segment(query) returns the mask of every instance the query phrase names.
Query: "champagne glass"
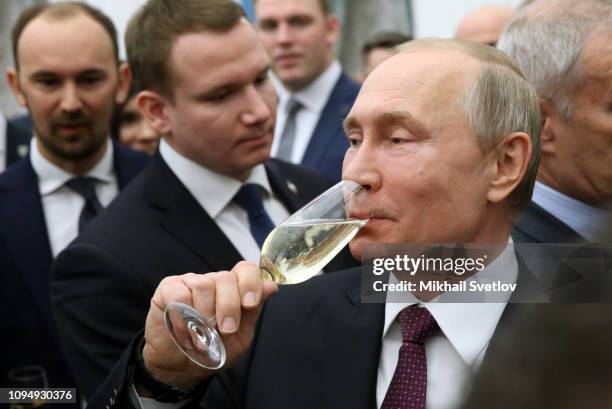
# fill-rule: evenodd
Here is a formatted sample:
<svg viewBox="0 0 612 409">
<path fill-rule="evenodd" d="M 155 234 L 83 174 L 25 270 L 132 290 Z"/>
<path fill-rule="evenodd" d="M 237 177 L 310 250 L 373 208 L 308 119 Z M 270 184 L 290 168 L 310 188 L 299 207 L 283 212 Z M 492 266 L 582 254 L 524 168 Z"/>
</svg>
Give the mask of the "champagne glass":
<svg viewBox="0 0 612 409">
<path fill-rule="evenodd" d="M 307 280 L 320 272 L 322 268 L 338 254 L 367 222 L 368 218 L 353 218 L 359 209 L 363 209 L 367 192 L 361 185 L 349 180 L 343 180 L 321 194 L 277 226 L 267 237 L 262 247 L 259 263 L 263 279 L 270 280 L 282 285 L 299 283 Z M 224 365 L 226 357 L 225 348 L 216 327 L 214 317 L 204 318 L 198 311 L 187 305 L 176 302 L 168 305 L 165 311 L 165 321 L 172 338 L 181 351 L 197 364 L 209 369 L 219 369 Z"/>
</svg>

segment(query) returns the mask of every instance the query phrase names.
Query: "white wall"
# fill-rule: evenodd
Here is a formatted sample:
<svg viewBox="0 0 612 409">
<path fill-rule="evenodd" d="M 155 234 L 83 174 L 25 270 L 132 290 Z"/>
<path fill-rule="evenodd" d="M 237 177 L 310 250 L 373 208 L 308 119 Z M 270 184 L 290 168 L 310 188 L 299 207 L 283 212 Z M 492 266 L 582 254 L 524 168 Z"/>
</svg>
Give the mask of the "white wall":
<svg viewBox="0 0 612 409">
<path fill-rule="evenodd" d="M 456 29 L 462 17 L 469 12 L 478 7 L 487 4 L 503 4 L 515 7 L 521 3 L 521 0 L 412 0 L 412 7 L 414 27 L 413 33 L 415 38 L 426 37 L 441 37 L 448 38 L 453 37 Z"/>
</svg>

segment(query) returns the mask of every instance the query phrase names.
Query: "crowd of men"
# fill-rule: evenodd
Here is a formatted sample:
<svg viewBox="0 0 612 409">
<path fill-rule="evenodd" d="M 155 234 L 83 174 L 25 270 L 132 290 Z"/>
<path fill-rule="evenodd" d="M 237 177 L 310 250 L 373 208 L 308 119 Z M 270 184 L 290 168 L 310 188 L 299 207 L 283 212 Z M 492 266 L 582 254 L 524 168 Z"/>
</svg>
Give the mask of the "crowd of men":
<svg viewBox="0 0 612 409">
<path fill-rule="evenodd" d="M 87 407 L 340 408 L 564 407 L 606 407 L 612 403 L 605 379 L 611 379 L 612 360 L 604 347 L 610 334 L 610 305 L 520 305 L 511 303 L 361 303 L 361 260 L 369 243 L 452 243 L 496 245 L 500 250 L 485 267 L 486 274 L 504 273 L 520 286 L 534 278 L 572 299 L 574 276 L 514 251 L 514 243 L 584 244 L 598 242 L 608 219 L 612 194 L 612 4 L 606 0 L 529 0 L 515 10 L 487 6 L 465 17 L 454 39 L 415 39 L 400 33 L 381 33 L 364 44 L 365 70 L 357 83 L 344 72 L 333 51 L 341 27 L 327 0 L 254 0 L 255 22 L 251 24 L 233 0 L 148 0 L 130 20 L 125 37 L 127 61 L 120 61 L 117 33 L 111 19 L 86 3 L 64 2 L 31 6 L 20 15 L 11 32 L 15 66 L 5 76 L 18 102 L 28 110 L 29 122 L 0 119 L 0 166 L 8 166 L 0 176 L 0 327 L 5 331 L 5 356 L 0 363 L 0 386 L 10 386 L 15 368 L 44 367 L 48 387 L 76 387 L 79 394 L 72 407 Z M 280 287 L 262 278 L 257 264 L 264 237 L 280 222 L 341 179 L 354 180 L 368 192 L 368 200 L 354 216 L 370 219 L 349 244 L 318 276 L 301 285 Z M 177 348 L 164 323 L 165 306 L 178 301 L 192 306 L 206 317 L 215 317 L 227 354 L 227 365 L 219 371 L 195 364 Z M 524 394 L 523 360 L 542 359 L 542 364 L 526 362 L 532 383 L 541 382 L 542 393 Z M 525 337 L 524 354 L 517 354 L 508 342 L 515 329 Z M 589 363 L 572 372 L 561 361 L 565 352 Z M 612 287 L 594 277 L 594 287 L 609 301 Z M 583 400 L 563 397 L 573 384 Z M 576 344 L 565 343 L 554 334 L 580 338 Z M 589 285 L 580 300 L 589 302 Z"/>
</svg>

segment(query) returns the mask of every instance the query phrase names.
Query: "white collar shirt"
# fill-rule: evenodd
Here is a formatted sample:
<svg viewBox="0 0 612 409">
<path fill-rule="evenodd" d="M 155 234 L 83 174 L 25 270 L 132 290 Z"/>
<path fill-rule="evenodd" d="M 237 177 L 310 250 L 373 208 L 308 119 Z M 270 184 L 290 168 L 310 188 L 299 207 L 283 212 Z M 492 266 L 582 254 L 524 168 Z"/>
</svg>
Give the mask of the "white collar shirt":
<svg viewBox="0 0 612 409">
<path fill-rule="evenodd" d="M 490 340 L 507 303 L 503 302 L 489 303 L 451 303 L 437 302 L 435 298 L 431 303 L 419 304 L 419 307 L 427 308 L 436 321 L 442 333 L 430 337 L 425 343 L 427 366 L 427 378 L 426 405 L 427 409 L 454 409 L 459 407 L 465 397 L 465 391 L 469 387 L 472 376 L 478 369 Z M 382 337 L 382 348 L 379 362 L 376 393 L 377 408 L 380 408 L 395 371 L 402 342 L 402 336 L 397 317 L 402 310 L 415 303 L 386 302 L 385 307 L 385 319 Z M 511 240 L 504 250 L 481 272 L 471 278 L 477 280 L 479 274 L 485 273 L 487 278 L 503 275 L 510 282 L 516 282 L 518 275 L 518 264 Z"/>
<path fill-rule="evenodd" d="M 291 163 L 301 163 L 309 144 L 321 114 L 334 88 L 342 73 L 340 63 L 335 59 L 326 70 L 321 75 L 305 88 L 293 94 L 285 88 L 277 77 L 271 74 L 272 82 L 277 92 L 279 98 L 276 124 L 272 149 L 272 156 L 276 156 L 279 148 L 281 138 L 287 119 L 287 104 L 292 97 L 296 99 L 302 104 L 302 108 L 296 113 L 296 131 L 291 158 Z"/>
<path fill-rule="evenodd" d="M 85 202 L 83 197 L 65 185 L 66 182 L 75 177 L 47 160 L 40 152 L 37 145 L 37 138 L 33 137 L 30 143 L 30 159 L 38 180 L 38 186 L 41 197 L 44 216 L 53 257 L 55 258 L 78 234 L 78 221 Z M 119 191 L 117 179 L 113 165 L 113 145 L 109 139 L 106 144 L 106 150 L 100 161 L 85 175 L 95 178 L 98 182 L 95 189 L 97 197 L 101 205 L 105 207 L 112 201 Z"/>
<path fill-rule="evenodd" d="M 169 167 L 199 204 L 215 222 L 245 260 L 259 262 L 260 248 L 250 232 L 247 212 L 231 200 L 243 185 L 240 181 L 213 171 L 192 161 L 176 151 L 163 139 L 160 144 L 160 154 Z M 259 164 L 253 168 L 245 183 L 259 184 L 264 190 L 264 207 L 272 220 L 277 225 L 289 216 L 289 212 L 275 196 L 272 190 L 263 164 Z"/>
<path fill-rule="evenodd" d="M 570 197 L 542 183 L 536 181 L 532 197 L 532 201 L 561 221 L 589 241 L 596 241 L 599 236 L 602 232 L 602 227 L 606 225 L 606 221 L 609 214 L 609 209 L 596 208 L 585 203 Z"/>
</svg>

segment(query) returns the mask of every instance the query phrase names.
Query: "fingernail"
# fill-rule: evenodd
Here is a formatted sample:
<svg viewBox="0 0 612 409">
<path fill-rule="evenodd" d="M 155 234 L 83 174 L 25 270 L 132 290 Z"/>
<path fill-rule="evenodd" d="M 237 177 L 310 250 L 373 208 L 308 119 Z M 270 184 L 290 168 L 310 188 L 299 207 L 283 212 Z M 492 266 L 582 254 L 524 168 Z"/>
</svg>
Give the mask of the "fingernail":
<svg viewBox="0 0 612 409">
<path fill-rule="evenodd" d="M 244 294 L 243 299 L 243 305 L 246 306 L 254 306 L 256 302 L 255 292 L 248 292 Z"/>
<path fill-rule="evenodd" d="M 236 331 L 237 330 L 237 326 L 236 321 L 233 317 L 226 317 L 223 321 L 222 328 L 223 332 L 228 333 L 232 333 Z"/>
</svg>

